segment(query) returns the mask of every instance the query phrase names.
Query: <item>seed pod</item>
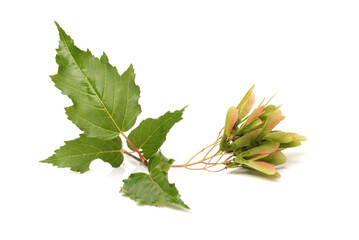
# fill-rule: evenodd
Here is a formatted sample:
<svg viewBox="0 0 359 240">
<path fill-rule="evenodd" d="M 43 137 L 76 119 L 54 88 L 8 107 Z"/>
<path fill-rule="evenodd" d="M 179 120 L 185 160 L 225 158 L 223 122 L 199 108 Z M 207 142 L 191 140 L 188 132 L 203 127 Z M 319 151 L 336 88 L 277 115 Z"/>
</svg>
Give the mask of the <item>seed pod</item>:
<svg viewBox="0 0 359 240">
<path fill-rule="evenodd" d="M 271 132 L 266 135 L 265 135 L 264 139 L 266 140 L 273 141 L 281 143 L 287 143 L 292 141 L 292 135 L 289 133 L 284 132 L 280 131 L 274 131 L 276 132 Z"/>
<path fill-rule="evenodd" d="M 234 149 L 238 149 L 242 147 L 250 145 L 255 142 L 255 141 L 257 137 L 261 131 L 261 129 L 256 129 L 258 130 L 254 130 L 242 136 L 234 141 L 231 145 L 233 148 Z"/>
<path fill-rule="evenodd" d="M 275 111 L 277 108 L 278 110 L 278 107 L 274 105 L 269 105 L 265 107 L 262 113 L 259 117 L 262 121 L 263 121 L 267 120 L 274 110 Z"/>
<path fill-rule="evenodd" d="M 257 118 L 255 119 L 249 124 L 243 127 L 242 133 L 246 133 L 251 132 L 251 131 L 256 129 L 262 125 L 264 123 L 260 120 L 262 119 Z"/>
<path fill-rule="evenodd" d="M 241 154 L 237 155 L 235 158 L 235 162 L 236 162 L 240 164 L 243 164 L 248 161 L 244 159 Z"/>
<path fill-rule="evenodd" d="M 225 167 L 227 168 L 235 168 L 240 166 L 240 164 L 236 162 L 232 162 Z"/>
<path fill-rule="evenodd" d="M 252 113 L 248 118 L 245 124 L 247 125 L 251 123 L 253 121 L 263 112 L 264 106 L 265 105 L 262 105 L 258 107 L 259 108 L 254 109 Z"/>
<path fill-rule="evenodd" d="M 287 159 L 285 155 L 280 151 L 277 151 L 269 155 L 264 158 L 261 159 L 261 161 L 269 163 L 275 165 L 279 165 L 285 163 Z"/>
<path fill-rule="evenodd" d="M 293 142 L 285 143 L 280 144 L 280 147 L 281 149 L 290 148 L 296 147 L 301 145 L 301 142 L 299 141 L 291 141 Z"/>
<path fill-rule="evenodd" d="M 268 154 L 260 154 L 262 155 L 256 155 L 255 157 L 251 157 L 251 158 L 247 160 L 249 161 L 256 161 L 260 159 L 262 159 L 270 155 Z"/>
<path fill-rule="evenodd" d="M 249 162 L 244 164 L 245 166 L 249 166 L 248 167 L 261 172 L 268 175 L 272 175 L 276 174 L 276 170 L 274 166 L 273 165 L 266 162 L 258 161 L 251 161 Z"/>
<path fill-rule="evenodd" d="M 296 133 L 289 133 L 292 138 L 293 141 L 305 141 L 307 140 L 306 137 L 303 136 Z"/>
<path fill-rule="evenodd" d="M 231 152 L 233 151 L 233 147 L 228 143 L 227 139 L 228 139 L 227 135 L 223 135 L 221 140 L 220 143 L 220 149 L 225 152 Z"/>
<path fill-rule="evenodd" d="M 257 139 L 258 140 L 260 140 L 270 132 L 271 132 L 274 127 L 282 120 L 282 115 L 281 110 L 278 109 L 272 112 L 272 113 L 265 123 L 262 129 L 262 131 L 259 135 Z"/>
<path fill-rule="evenodd" d="M 261 155 L 270 154 L 276 151 L 280 145 L 279 143 L 275 142 L 270 142 L 266 143 L 257 147 L 250 149 L 245 152 L 242 153 L 242 156 L 245 157 L 250 157 L 256 155 Z"/>
<path fill-rule="evenodd" d="M 249 113 L 253 106 L 255 101 L 255 96 L 253 92 L 255 85 L 253 85 L 248 91 L 241 101 L 237 107 L 238 111 L 239 111 L 239 115 L 238 117 L 239 121 L 242 119 Z"/>
<path fill-rule="evenodd" d="M 238 109 L 233 106 L 228 109 L 225 123 L 224 130 L 224 135 L 228 136 L 230 135 L 232 130 L 238 119 Z"/>
</svg>

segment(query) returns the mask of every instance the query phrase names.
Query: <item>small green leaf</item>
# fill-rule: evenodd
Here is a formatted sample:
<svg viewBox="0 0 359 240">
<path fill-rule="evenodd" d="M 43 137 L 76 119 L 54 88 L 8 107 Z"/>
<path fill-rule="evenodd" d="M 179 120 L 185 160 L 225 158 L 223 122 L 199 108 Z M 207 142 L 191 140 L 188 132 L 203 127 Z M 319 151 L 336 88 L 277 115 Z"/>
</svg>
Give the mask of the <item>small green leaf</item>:
<svg viewBox="0 0 359 240">
<path fill-rule="evenodd" d="M 120 76 L 115 67 L 110 64 L 105 54 L 99 59 L 93 56 L 89 50 L 83 51 L 74 45 L 74 42 L 56 22 L 60 37 L 59 45 L 57 52 L 56 60 L 59 66 L 57 74 L 50 77 L 60 91 L 71 99 L 74 104 L 65 109 L 69 119 L 85 132 L 86 136 L 101 138 L 107 140 L 117 137 L 120 133 L 128 130 L 135 124 L 137 117 L 141 112 L 141 108 L 138 103 L 140 92 L 140 88 L 134 83 L 135 75 L 132 65 Z"/>
<path fill-rule="evenodd" d="M 188 209 L 190 208 L 180 199 L 180 196 L 174 184 L 170 184 L 168 181 L 168 171 L 171 167 L 174 161 L 173 159 L 168 159 L 160 152 L 158 152 L 150 158 L 148 168 L 150 174 L 142 173 L 135 173 L 130 175 L 128 179 L 123 180 L 124 184 L 121 190 L 122 193 L 128 194 L 130 198 L 136 201 L 143 202 L 150 205 L 157 205 L 162 202 L 168 202 L 176 204 Z"/>
<path fill-rule="evenodd" d="M 148 159 L 155 153 L 156 153 L 166 139 L 166 136 L 175 123 L 179 122 L 182 118 L 182 115 L 185 108 L 174 112 L 168 112 L 156 119 L 150 118 L 143 120 L 138 127 L 131 132 L 128 137 L 137 149 L 141 150 L 145 158 Z M 128 147 L 133 150 L 131 146 L 128 143 Z"/>
<path fill-rule="evenodd" d="M 106 162 L 110 163 L 114 167 L 118 167 L 122 164 L 123 160 L 123 155 L 121 152 L 122 147 L 122 143 L 120 138 L 116 138 L 111 140 L 104 140 L 96 138 L 90 138 L 82 134 L 79 138 L 70 141 L 66 141 L 65 145 L 56 150 L 54 155 L 45 160 L 40 162 L 46 163 L 50 163 L 57 167 L 64 168 L 69 167 L 73 171 L 83 173 L 89 170 L 89 166 L 92 161 L 96 159 L 101 159 Z"/>
</svg>

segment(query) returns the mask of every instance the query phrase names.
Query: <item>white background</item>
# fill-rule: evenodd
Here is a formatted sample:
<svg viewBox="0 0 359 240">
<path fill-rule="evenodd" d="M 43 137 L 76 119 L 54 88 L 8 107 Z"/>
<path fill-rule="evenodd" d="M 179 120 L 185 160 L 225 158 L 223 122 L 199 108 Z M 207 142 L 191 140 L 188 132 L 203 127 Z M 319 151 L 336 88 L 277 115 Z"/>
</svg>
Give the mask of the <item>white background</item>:
<svg viewBox="0 0 359 240">
<path fill-rule="evenodd" d="M 64 1 L 35 1 L 1 1 L 0 6 L 0 45 L 1 103 L 0 124 L 1 148 L 0 175 L 0 239 L 182 239 L 186 237 L 208 239 L 358 239 L 358 169 L 358 88 L 355 84 L 359 78 L 359 1 L 304 1 Z M 66 117 L 64 107 L 71 105 L 70 100 L 56 89 L 48 76 L 56 73 L 55 52 L 58 41 L 55 19 L 82 49 L 89 48 L 97 57 L 106 52 L 112 64 L 116 65 L 121 73 L 133 62 L 137 76 L 136 81 L 142 90 L 140 102 L 143 111 L 139 119 L 159 116 L 168 110 L 177 110 L 190 103 L 182 121 L 175 125 L 162 149 L 165 155 L 183 163 L 196 152 L 214 140 L 223 124 L 228 107 L 237 104 L 249 87 L 255 83 L 257 100 L 277 94 L 273 101 L 276 105 L 283 104 L 282 111 L 287 118 L 277 128 L 303 134 L 309 139 L 301 147 L 285 151 L 289 161 L 278 170 L 283 177 L 275 181 L 241 171 L 214 173 L 173 169 L 169 173 L 170 182 L 175 182 L 184 202 L 191 206 L 191 211 L 161 207 L 141 206 L 118 193 L 123 179 L 133 172 L 144 170 L 137 163 L 129 159 L 117 170 L 97 159 L 90 167 L 90 172 L 79 174 L 38 162 L 52 154 L 64 141 L 76 138 L 80 132 Z"/>
</svg>

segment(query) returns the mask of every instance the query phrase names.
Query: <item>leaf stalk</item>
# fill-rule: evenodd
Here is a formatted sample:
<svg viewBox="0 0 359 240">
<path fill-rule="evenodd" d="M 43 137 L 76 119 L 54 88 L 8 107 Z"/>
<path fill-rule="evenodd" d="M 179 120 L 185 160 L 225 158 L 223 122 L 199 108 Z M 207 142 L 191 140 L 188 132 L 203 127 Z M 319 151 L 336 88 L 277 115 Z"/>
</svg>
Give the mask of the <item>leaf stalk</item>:
<svg viewBox="0 0 359 240">
<path fill-rule="evenodd" d="M 144 157 L 141 153 L 134 145 L 126 135 L 122 132 L 121 133 L 122 137 L 123 136 L 133 149 L 135 151 L 136 151 L 139 156 L 139 160 L 144 164 L 147 166 L 148 166 L 148 163 Z M 135 158 L 136 160 L 136 157 L 131 154 L 124 151 L 124 153 L 130 156 Z"/>
</svg>

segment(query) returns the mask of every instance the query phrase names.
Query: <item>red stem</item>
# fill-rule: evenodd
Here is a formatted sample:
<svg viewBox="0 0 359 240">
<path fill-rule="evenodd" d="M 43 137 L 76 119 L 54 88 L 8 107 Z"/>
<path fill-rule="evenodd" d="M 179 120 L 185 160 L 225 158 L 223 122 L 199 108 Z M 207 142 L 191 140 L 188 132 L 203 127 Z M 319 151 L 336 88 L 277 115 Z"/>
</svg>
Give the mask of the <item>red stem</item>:
<svg viewBox="0 0 359 240">
<path fill-rule="evenodd" d="M 185 167 L 184 163 L 183 165 L 173 165 L 170 167 Z"/>
<path fill-rule="evenodd" d="M 146 161 L 147 162 L 143 162 L 141 158 L 137 157 L 123 149 L 121 150 L 122 152 L 123 153 L 142 163 L 146 165 L 147 166 L 148 166 L 148 162 Z"/>
<path fill-rule="evenodd" d="M 134 150 L 137 152 L 140 158 L 145 165 L 148 166 L 148 163 L 144 157 L 141 153 L 133 144 L 127 137 L 124 133 L 121 132 L 122 137 L 123 136 L 133 149 Z"/>
</svg>

